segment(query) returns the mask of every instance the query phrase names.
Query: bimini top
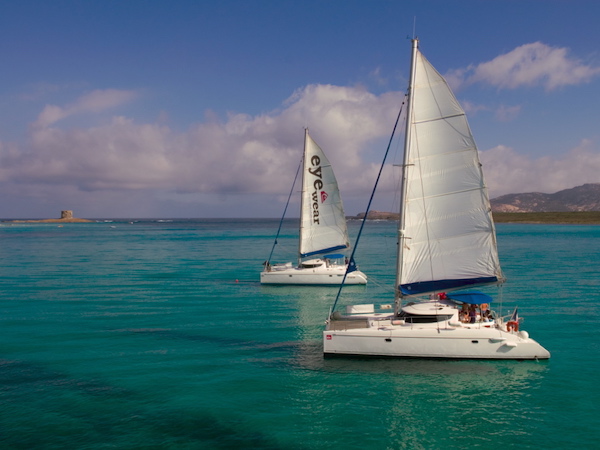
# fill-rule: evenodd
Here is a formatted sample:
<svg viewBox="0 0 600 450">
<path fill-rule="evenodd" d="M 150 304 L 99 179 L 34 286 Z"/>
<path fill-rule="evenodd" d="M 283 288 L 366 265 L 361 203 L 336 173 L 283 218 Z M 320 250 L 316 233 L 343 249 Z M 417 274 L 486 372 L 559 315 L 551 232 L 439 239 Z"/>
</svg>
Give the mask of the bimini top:
<svg viewBox="0 0 600 450">
<path fill-rule="evenodd" d="M 343 254 L 327 254 L 329 255 L 324 255 L 324 258 L 333 259 L 340 259 L 345 257 L 345 255 Z"/>
<path fill-rule="evenodd" d="M 475 292 L 453 293 L 447 296 L 449 297 L 447 298 L 464 303 L 470 304 L 474 304 L 476 305 L 486 303 L 490 303 L 494 300 L 492 297 L 486 294 L 479 292 L 473 291 Z"/>
</svg>

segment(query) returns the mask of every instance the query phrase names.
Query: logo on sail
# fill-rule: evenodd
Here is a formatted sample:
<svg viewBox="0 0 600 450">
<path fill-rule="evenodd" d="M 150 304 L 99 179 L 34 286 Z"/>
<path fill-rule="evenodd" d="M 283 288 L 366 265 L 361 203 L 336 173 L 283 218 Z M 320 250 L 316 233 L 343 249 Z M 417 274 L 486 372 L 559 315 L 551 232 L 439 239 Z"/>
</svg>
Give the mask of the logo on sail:
<svg viewBox="0 0 600 450">
<path fill-rule="evenodd" d="M 316 178 L 313 183 L 314 191 L 311 196 L 312 198 L 312 215 L 313 223 L 320 224 L 319 213 L 319 190 L 323 188 L 324 185 L 322 179 L 322 169 L 320 164 L 321 162 L 319 156 L 315 155 L 310 158 L 311 165 L 313 166 L 308 168 L 308 172 Z M 321 202 L 322 202 L 327 198 L 327 194 L 323 191 L 320 192 Z"/>
</svg>

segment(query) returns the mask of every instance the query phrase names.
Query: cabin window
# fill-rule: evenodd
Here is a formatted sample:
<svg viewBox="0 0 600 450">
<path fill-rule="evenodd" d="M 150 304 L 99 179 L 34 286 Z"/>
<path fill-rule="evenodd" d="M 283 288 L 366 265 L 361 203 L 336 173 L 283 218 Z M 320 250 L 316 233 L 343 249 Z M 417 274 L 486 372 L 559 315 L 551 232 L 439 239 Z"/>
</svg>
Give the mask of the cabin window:
<svg viewBox="0 0 600 450">
<path fill-rule="evenodd" d="M 418 315 L 410 314 L 405 312 L 401 312 L 398 318 L 405 320 L 406 323 L 432 323 L 441 322 L 449 320 L 454 316 L 450 315 Z"/>
</svg>

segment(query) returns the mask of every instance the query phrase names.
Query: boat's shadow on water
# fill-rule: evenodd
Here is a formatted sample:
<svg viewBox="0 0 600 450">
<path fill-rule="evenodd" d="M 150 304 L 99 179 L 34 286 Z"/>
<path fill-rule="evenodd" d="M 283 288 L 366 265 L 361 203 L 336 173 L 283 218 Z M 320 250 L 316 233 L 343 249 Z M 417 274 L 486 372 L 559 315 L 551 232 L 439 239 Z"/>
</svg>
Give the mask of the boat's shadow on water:
<svg viewBox="0 0 600 450">
<path fill-rule="evenodd" d="M 113 332 L 123 333 L 142 334 L 161 339 L 192 341 L 207 345 L 218 345 L 226 349 L 246 353 L 247 359 L 250 363 L 288 370 L 305 370 L 332 373 L 383 374 L 415 376 L 443 376 L 462 375 L 489 382 L 497 376 L 501 385 L 513 378 L 542 377 L 549 369 L 549 361 L 505 361 L 483 360 L 459 360 L 361 357 L 327 357 L 323 355 L 322 343 L 316 339 L 300 341 L 272 342 L 265 342 L 177 331 L 165 329 L 120 329 Z"/>
<path fill-rule="evenodd" d="M 324 357 L 321 342 L 317 340 L 307 341 L 285 342 L 269 344 L 247 343 L 246 348 L 253 347 L 255 353 L 250 361 L 255 364 L 263 365 L 290 373 L 310 371 L 319 374 L 366 377 L 381 376 L 414 380 L 421 382 L 425 380 L 452 380 L 462 386 L 466 385 L 483 391 L 491 386 L 496 390 L 510 390 L 517 389 L 536 380 L 543 378 L 549 370 L 549 361 L 452 360 L 414 358 Z"/>
<path fill-rule="evenodd" d="M 349 371 L 369 373 L 374 372 L 393 372 L 411 374 L 445 374 L 472 373 L 483 374 L 500 370 L 513 371 L 524 371 L 545 372 L 548 368 L 548 361 L 509 361 L 456 359 L 452 360 L 432 358 L 394 358 L 339 355 L 341 356 L 323 356 L 321 341 L 297 343 L 294 347 L 294 361 L 308 369 L 331 371 Z"/>
<path fill-rule="evenodd" d="M 340 372 L 383 373 L 390 373 L 408 375 L 442 375 L 446 376 L 467 374 L 479 377 L 482 376 L 514 374 L 542 374 L 548 370 L 548 361 L 497 361 L 463 360 L 416 359 L 404 358 L 395 359 L 367 358 L 324 358 L 322 362 L 322 370 Z"/>
</svg>

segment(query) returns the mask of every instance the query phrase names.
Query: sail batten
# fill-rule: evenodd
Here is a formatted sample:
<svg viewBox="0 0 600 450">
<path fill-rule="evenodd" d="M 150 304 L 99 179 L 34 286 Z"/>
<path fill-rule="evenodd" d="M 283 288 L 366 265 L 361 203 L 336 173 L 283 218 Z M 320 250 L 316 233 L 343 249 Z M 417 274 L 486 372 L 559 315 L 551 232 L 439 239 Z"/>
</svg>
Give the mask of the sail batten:
<svg viewBox="0 0 600 450">
<path fill-rule="evenodd" d="M 451 196 L 456 194 L 465 193 L 471 192 L 480 190 L 477 188 L 472 188 L 468 189 L 464 189 L 464 190 L 445 193 L 435 194 L 427 196 L 422 197 L 426 199 L 431 199 L 440 197 L 444 197 Z"/>
<path fill-rule="evenodd" d="M 467 115 L 463 113 L 456 113 L 458 114 L 453 114 L 437 118 L 428 119 L 422 120 L 416 120 L 415 119 L 414 124 L 420 124 L 430 122 L 440 121 L 456 117 L 462 117 Z"/>
</svg>

